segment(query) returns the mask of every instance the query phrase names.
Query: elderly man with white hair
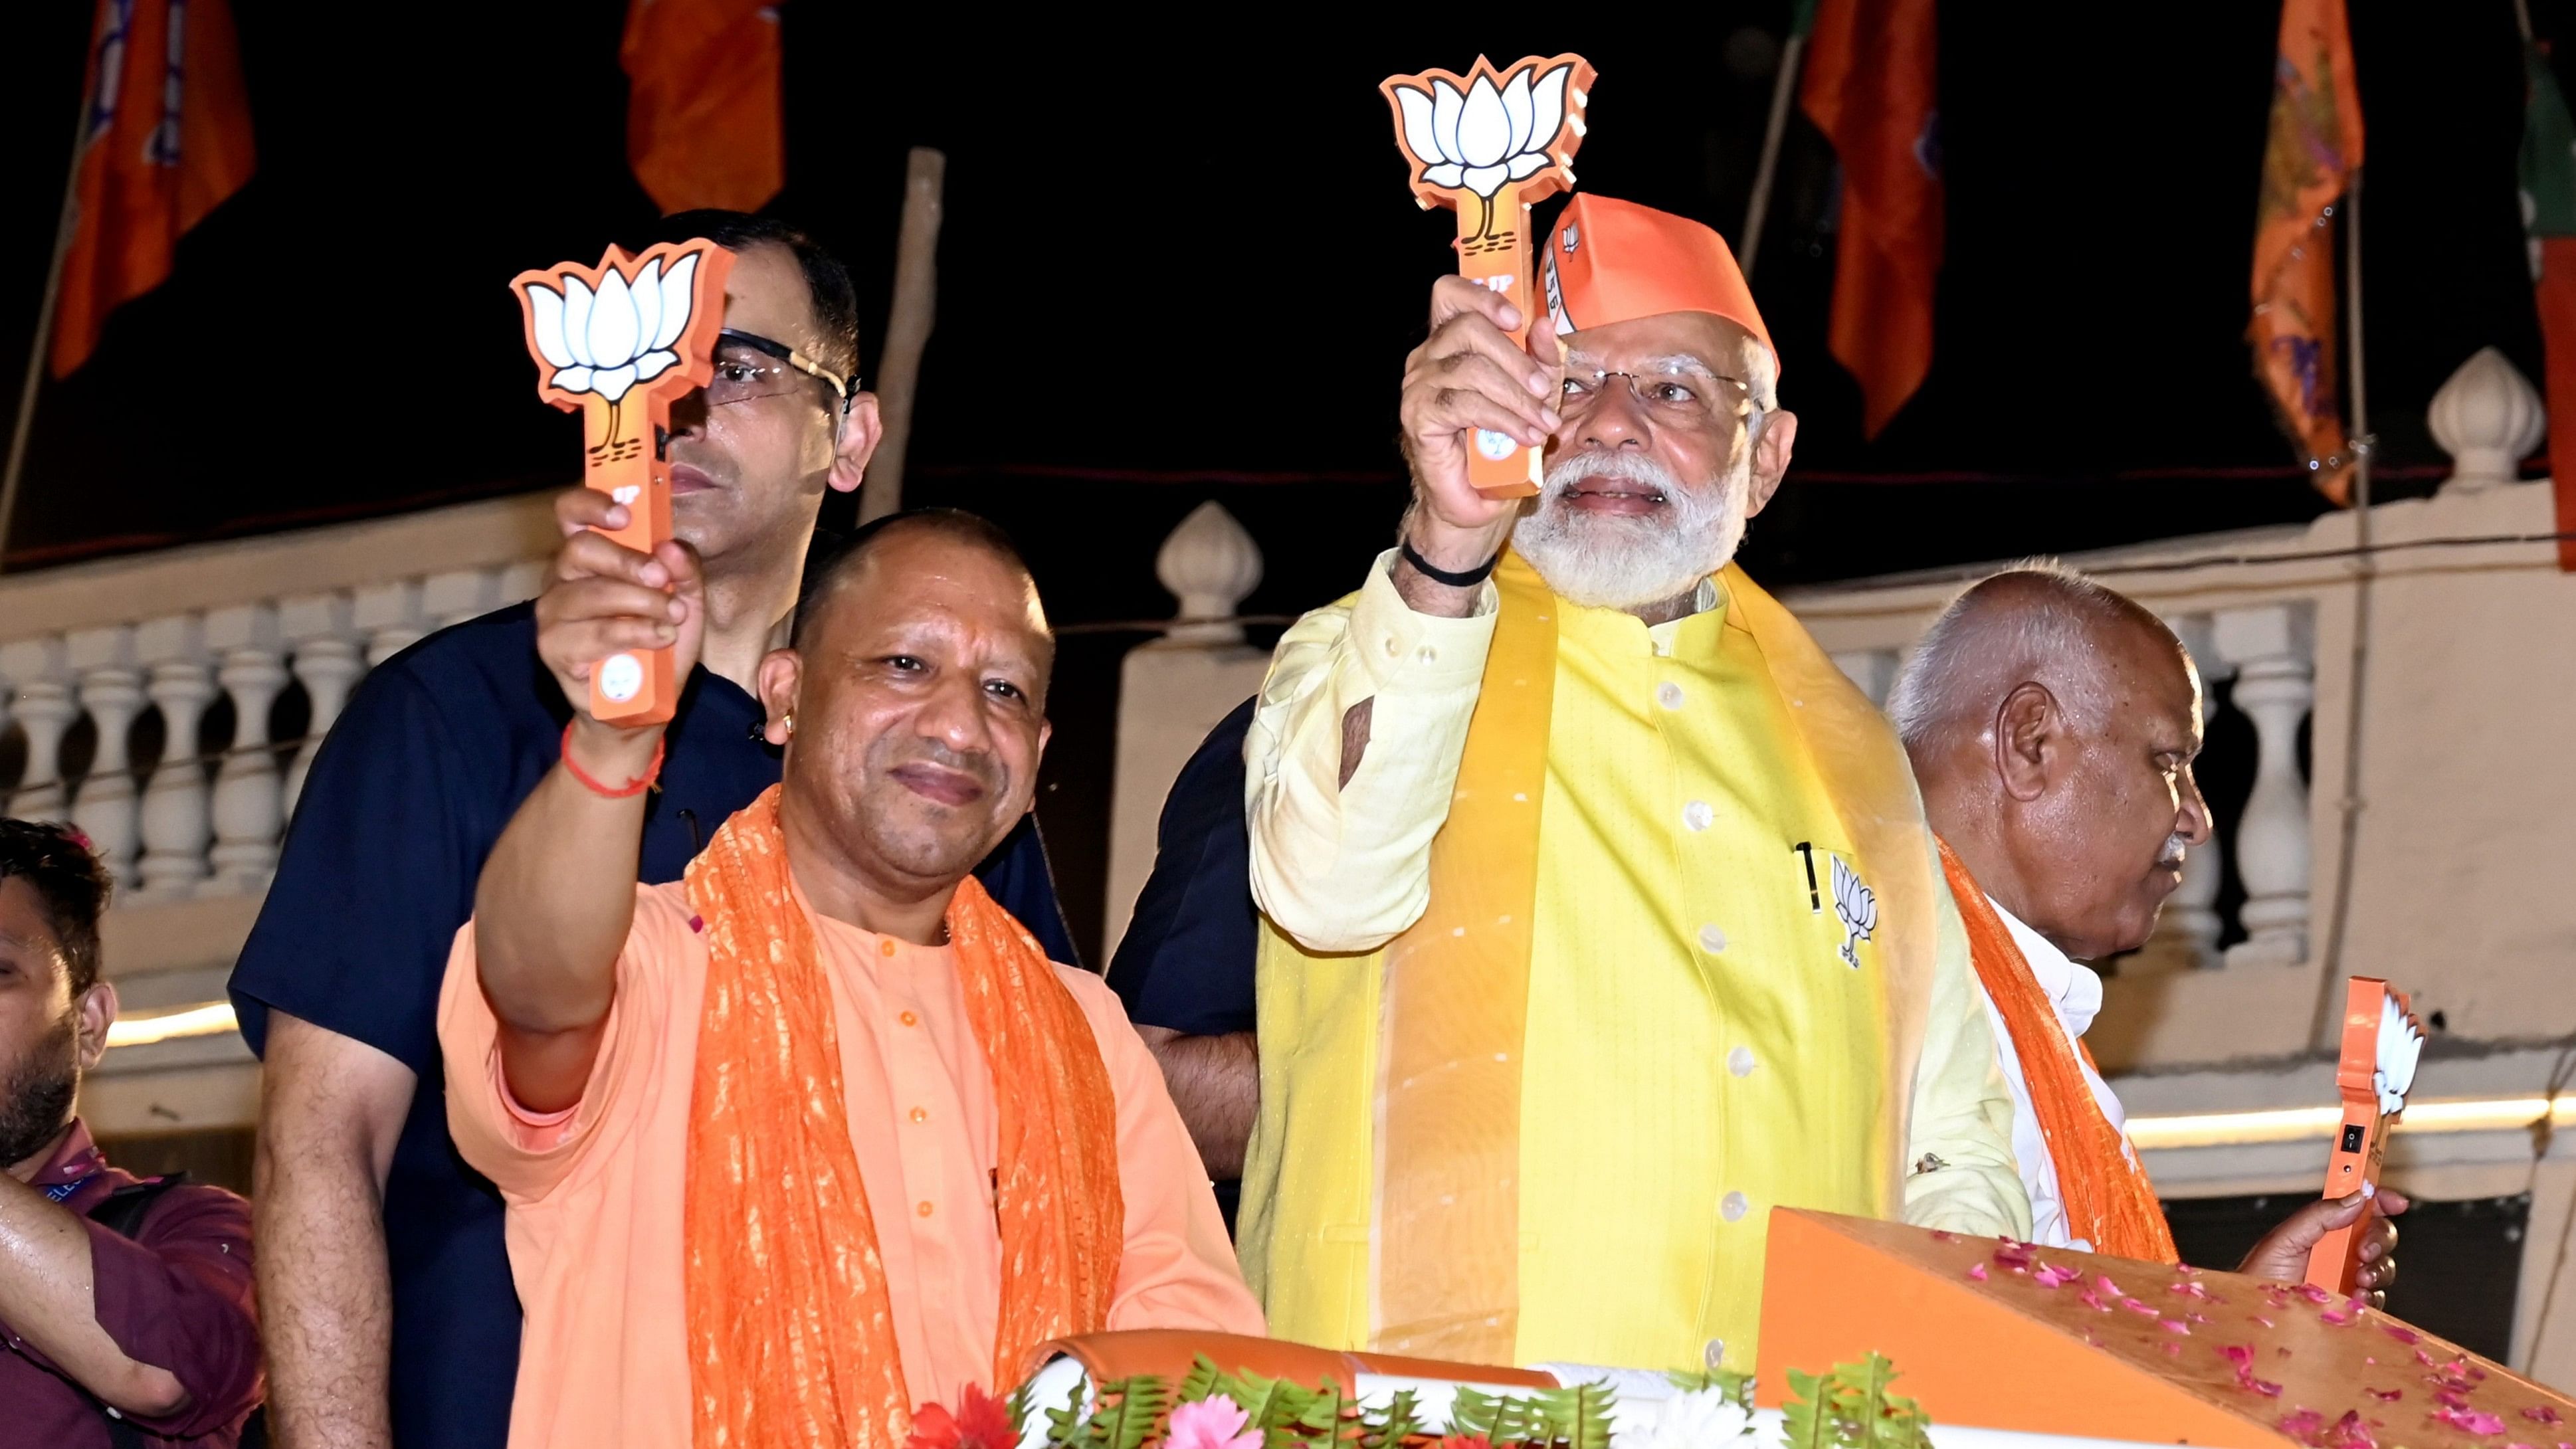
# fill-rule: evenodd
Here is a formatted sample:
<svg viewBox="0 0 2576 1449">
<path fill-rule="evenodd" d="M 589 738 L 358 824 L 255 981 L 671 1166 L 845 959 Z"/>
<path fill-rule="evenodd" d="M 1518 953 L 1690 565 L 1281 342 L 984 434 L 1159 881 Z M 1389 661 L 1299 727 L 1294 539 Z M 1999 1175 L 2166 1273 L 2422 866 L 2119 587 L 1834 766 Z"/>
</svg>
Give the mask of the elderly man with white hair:
<svg viewBox="0 0 2576 1449">
<path fill-rule="evenodd" d="M 2202 743 L 2202 690 L 2187 651 L 2163 621 L 2131 599 L 2048 560 L 2033 560 L 1990 576 L 1962 592 L 1931 624 L 1895 684 L 1888 707 L 1910 755 L 1960 914 L 2015 1107 L 2013 1147 L 2033 1209 L 2035 1241 L 2169 1263 L 2178 1257 L 2158 1199 L 2125 1134 L 2122 1106 L 2080 1040 L 2103 1004 L 2102 980 L 2083 963 L 2143 946 L 2180 878 L 2187 851 L 2209 841 L 2212 823 L 2192 770 Z M 2318 1240 L 2371 1210 L 2359 1194 L 2304 1206 L 2271 1231 L 2240 1267 L 2254 1275 L 2297 1280 Z M 2383 1214 L 2404 1211 L 2404 1195 L 2385 1190 L 2363 1249 L 2359 1288 L 2374 1293 L 2395 1280 L 2394 1230 Z"/>
<path fill-rule="evenodd" d="M 1245 746 L 1253 889 L 1266 918 L 1258 975 L 1261 1098 L 1245 1176 L 1240 1254 L 1280 1337 L 1472 1361 L 1752 1368 L 1768 1214 L 1801 1206 L 1988 1234 L 2026 1234 L 2029 1210 L 2008 1150 L 2009 1107 L 1917 794 L 1895 736 L 1793 619 L 1729 560 L 1789 463 L 1796 419 L 1776 405 L 1777 356 L 1725 243 L 1704 225 L 1628 203 L 1584 195 L 1571 201 L 1543 253 L 1550 317 L 1522 350 L 1505 300 L 1455 277 L 1433 287 L 1430 337 L 1408 359 L 1399 411 L 1415 495 L 1399 538 L 1349 599 L 1307 615 L 1282 638 Z M 1467 452 L 1479 432 L 1546 448 L 1545 488 L 1535 500 L 1489 498 L 1468 485 Z"/>
</svg>

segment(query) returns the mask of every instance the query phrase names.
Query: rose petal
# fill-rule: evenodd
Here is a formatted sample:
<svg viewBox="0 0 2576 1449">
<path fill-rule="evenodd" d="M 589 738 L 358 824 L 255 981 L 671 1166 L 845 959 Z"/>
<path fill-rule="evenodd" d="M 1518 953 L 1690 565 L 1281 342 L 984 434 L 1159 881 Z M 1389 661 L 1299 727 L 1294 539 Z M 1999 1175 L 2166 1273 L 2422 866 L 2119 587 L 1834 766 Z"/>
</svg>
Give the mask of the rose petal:
<svg viewBox="0 0 2576 1449">
<path fill-rule="evenodd" d="M 1969 1278 L 1979 1281 L 1986 1281 L 1989 1276 L 1985 1264 L 1981 1263 L 1971 1264 L 1967 1274 Z"/>
<path fill-rule="evenodd" d="M 2391 1389 L 2385 1390 L 2370 1388 L 2365 1391 L 2374 1399 L 2380 1402 L 2396 1402 L 2403 1398 L 2403 1389 Z"/>
</svg>

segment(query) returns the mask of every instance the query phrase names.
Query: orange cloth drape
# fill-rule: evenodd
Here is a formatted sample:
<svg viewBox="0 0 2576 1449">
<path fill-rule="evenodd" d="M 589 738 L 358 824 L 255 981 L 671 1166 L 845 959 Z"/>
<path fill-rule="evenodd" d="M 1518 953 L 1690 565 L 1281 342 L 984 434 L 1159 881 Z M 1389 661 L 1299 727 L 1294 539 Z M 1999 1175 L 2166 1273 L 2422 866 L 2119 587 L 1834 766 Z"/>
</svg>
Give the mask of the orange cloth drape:
<svg viewBox="0 0 2576 1449">
<path fill-rule="evenodd" d="M 628 155 L 637 180 L 665 214 L 710 207 L 752 212 L 767 203 L 784 186 L 782 51 L 775 0 L 631 0 L 620 59 L 629 78 Z"/>
<path fill-rule="evenodd" d="M 76 233 L 65 255 L 50 353 L 52 375 L 63 378 L 82 365 L 94 350 L 110 311 L 160 285 L 171 274 L 177 239 L 248 180 L 254 165 L 253 135 L 228 0 L 99 0 L 93 32 L 86 129 L 75 184 Z"/>
<path fill-rule="evenodd" d="M 2314 484 L 2339 504 L 2348 502 L 2352 452 L 2341 416 L 2333 210 L 2363 158 L 2363 127 L 2343 0 L 2285 0 L 2278 37 L 2274 90 L 2260 189 L 2251 287 L 2253 309 L 2248 331 L 2257 376 L 2273 400 L 2276 418 L 2297 448 Z"/>
<path fill-rule="evenodd" d="M 832 1003 L 810 919 L 793 891 L 774 786 L 719 831 L 686 875 L 692 906 L 704 919 L 710 960 L 691 1102 L 684 1285 L 698 1449 L 900 1449 L 911 1416 L 873 1218 L 848 1127 Z M 1034 940 L 969 877 L 960 883 L 946 917 L 969 1018 L 995 1078 L 998 1121 L 996 1207 L 1005 1266 L 992 1382 L 1016 1385 L 1037 1343 L 1106 1327 L 1125 1232 L 1113 1090 L 1087 1021 Z"/>
<path fill-rule="evenodd" d="M 2055 1011 L 2002 918 L 1945 840 L 1938 851 L 1970 942 L 1973 964 L 1985 991 L 2003 1017 L 2027 1090 L 2055 1171 L 2070 1235 L 2090 1242 L 2095 1252 L 2146 1261 L 2175 1262 L 2180 1259 L 2159 1201 L 2121 1134 L 2104 1115 Z"/>
<path fill-rule="evenodd" d="M 1946 209 L 1939 150 L 1935 0 L 1824 0 L 1816 9 L 1800 105 L 1834 146 L 1843 176 L 1834 292 L 1829 325 L 1830 350 L 1861 385 L 1866 433 L 1874 438 L 1919 388 L 1928 373 L 1933 350 L 1935 290 L 1943 259 Z"/>
</svg>

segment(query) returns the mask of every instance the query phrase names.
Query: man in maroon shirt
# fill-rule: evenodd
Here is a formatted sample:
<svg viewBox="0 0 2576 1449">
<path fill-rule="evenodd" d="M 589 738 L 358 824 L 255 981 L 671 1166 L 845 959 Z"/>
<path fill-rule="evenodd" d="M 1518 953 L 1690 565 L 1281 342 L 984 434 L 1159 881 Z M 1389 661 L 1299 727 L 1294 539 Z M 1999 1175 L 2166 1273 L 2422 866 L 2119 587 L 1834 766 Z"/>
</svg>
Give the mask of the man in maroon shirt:
<svg viewBox="0 0 2576 1449">
<path fill-rule="evenodd" d="M 111 1449 L 125 1445 L 233 1446 L 261 1394 L 260 1350 L 254 1313 L 248 1203 L 217 1187 L 137 1179 L 108 1165 L 73 1112 L 81 1074 L 99 1060 L 118 1006 L 114 988 L 99 978 L 99 919 L 111 886 L 85 842 L 60 826 L 0 819 L 0 1445 Z"/>
</svg>

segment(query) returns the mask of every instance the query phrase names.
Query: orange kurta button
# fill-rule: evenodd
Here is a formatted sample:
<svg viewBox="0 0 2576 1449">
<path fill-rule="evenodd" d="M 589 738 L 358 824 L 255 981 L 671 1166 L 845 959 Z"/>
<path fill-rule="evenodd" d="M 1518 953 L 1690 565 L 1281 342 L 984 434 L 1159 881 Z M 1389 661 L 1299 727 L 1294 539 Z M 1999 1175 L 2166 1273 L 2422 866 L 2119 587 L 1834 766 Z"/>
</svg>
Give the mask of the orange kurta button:
<svg viewBox="0 0 2576 1449">
<path fill-rule="evenodd" d="M 916 1106 L 910 1110 L 909 1116 L 911 1121 L 917 1124 L 924 1123 L 929 1119 L 926 1109 Z"/>
<path fill-rule="evenodd" d="M 935 1210 L 932 1202 L 925 1200 L 917 1204 L 916 1210 L 918 1215 L 924 1218 L 931 1216 Z"/>
<path fill-rule="evenodd" d="M 910 1027 L 918 1024 L 918 1017 L 914 1012 L 907 1010 L 899 1014 L 898 1020 L 903 1026 Z"/>
<path fill-rule="evenodd" d="M 895 955 L 897 949 L 895 943 L 890 939 L 880 940 L 880 950 L 882 955 L 890 957 Z"/>
</svg>

